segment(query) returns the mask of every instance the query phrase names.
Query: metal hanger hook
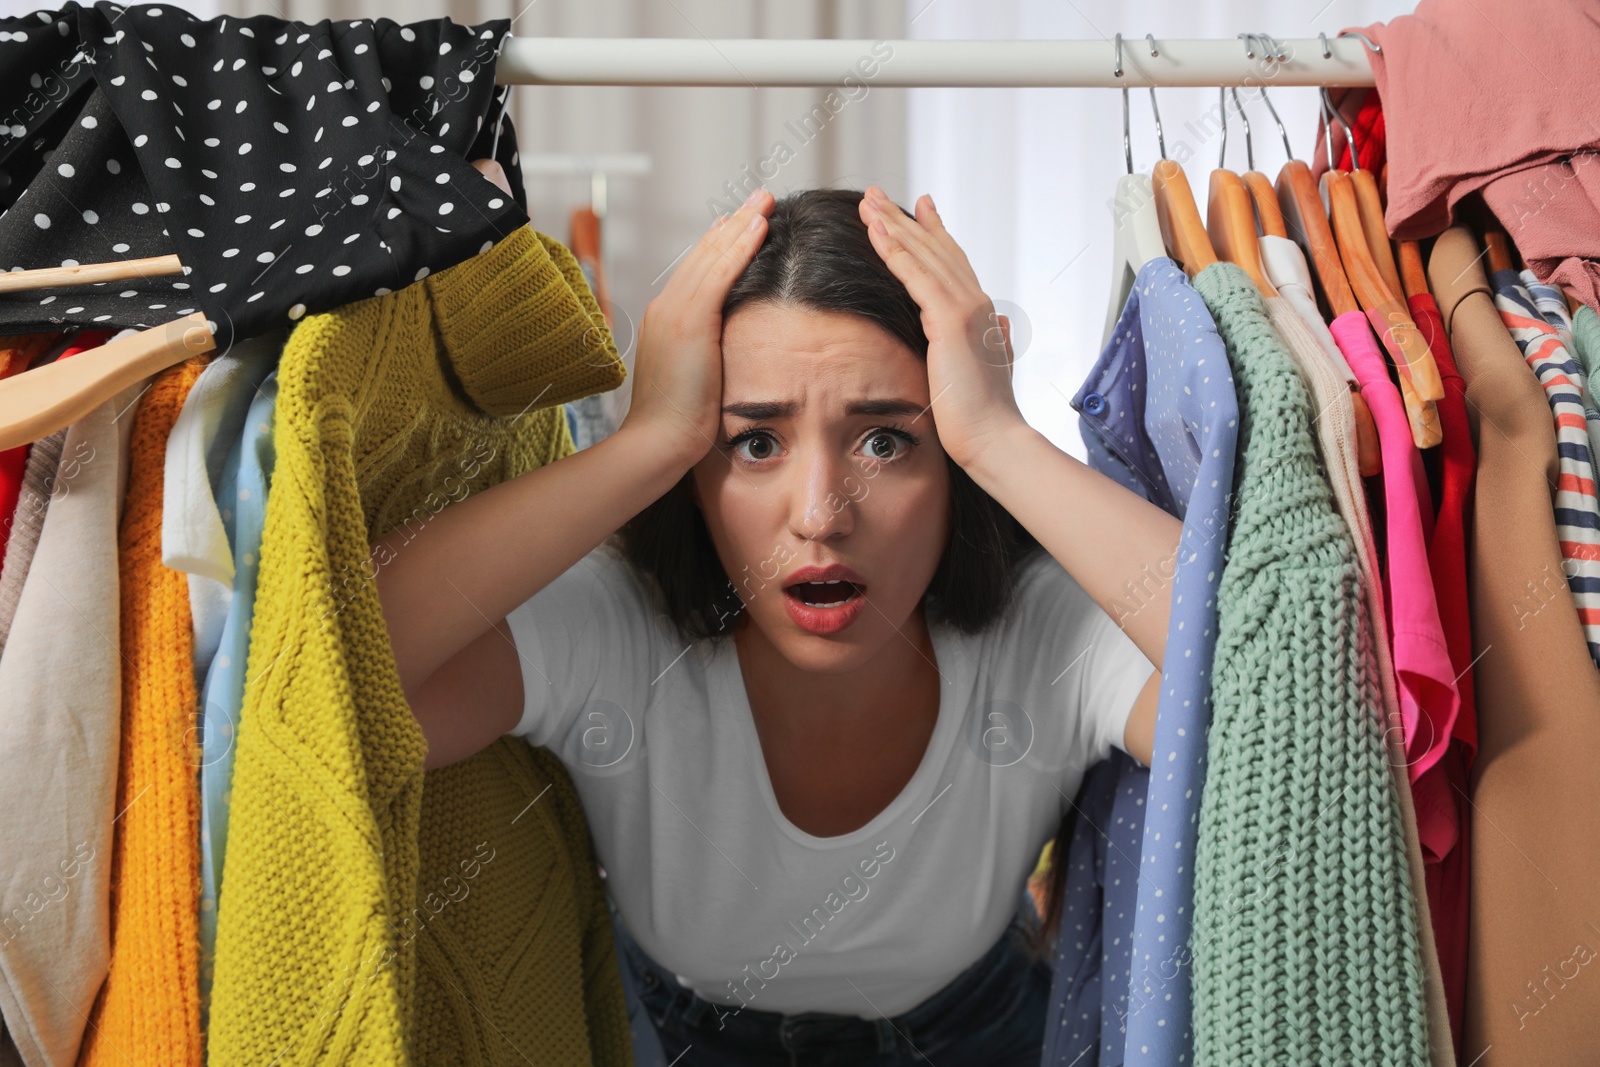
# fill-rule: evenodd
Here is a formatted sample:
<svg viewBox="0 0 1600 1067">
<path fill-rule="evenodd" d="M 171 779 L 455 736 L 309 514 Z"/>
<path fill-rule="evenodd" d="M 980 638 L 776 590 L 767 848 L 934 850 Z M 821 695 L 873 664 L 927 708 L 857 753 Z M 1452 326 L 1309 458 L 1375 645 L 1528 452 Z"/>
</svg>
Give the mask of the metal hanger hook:
<svg viewBox="0 0 1600 1067">
<path fill-rule="evenodd" d="M 1293 160 L 1295 157 L 1283 123 L 1267 92 L 1266 87 L 1262 86 L 1259 93 L 1273 117 L 1282 138 L 1288 160 Z"/>
<path fill-rule="evenodd" d="M 1338 110 L 1332 103 L 1325 85 L 1320 91 L 1325 105 L 1329 112 L 1344 130 L 1352 161 L 1351 172 L 1360 171 L 1358 145 L 1351 127 Z M 1331 128 L 1328 134 L 1329 144 L 1330 170 L 1334 167 L 1331 149 Z"/>
<path fill-rule="evenodd" d="M 1319 32 L 1318 37 L 1321 45 L 1322 57 L 1326 60 L 1332 58 L 1332 52 L 1325 32 Z"/>
<path fill-rule="evenodd" d="M 1348 30 L 1338 34 L 1339 39 L 1353 37 L 1361 40 L 1368 49 L 1375 53 L 1381 53 L 1381 47 L 1360 31 Z"/>
<path fill-rule="evenodd" d="M 1160 159 L 1164 160 L 1168 158 L 1165 146 L 1164 132 L 1157 102 L 1155 87 L 1152 83 L 1148 88 L 1152 113 L 1158 140 Z M 1146 33 L 1146 37 L 1150 56 L 1155 59 L 1160 56 L 1153 34 Z"/>
<path fill-rule="evenodd" d="M 1158 139 L 1160 158 L 1164 160 L 1168 159 L 1164 138 L 1164 133 L 1156 97 L 1155 87 L 1150 85 L 1149 90 L 1151 106 Z"/>
<path fill-rule="evenodd" d="M 1221 148 L 1219 152 L 1219 161 L 1216 169 L 1224 169 L 1228 130 L 1226 94 L 1226 88 L 1219 86 L 1219 105 L 1221 113 Z"/>
<path fill-rule="evenodd" d="M 1134 174 L 1134 168 L 1131 145 L 1129 106 L 1129 91 L 1125 83 L 1121 89 L 1123 126 L 1123 142 L 1128 175 Z M 1115 36 L 1116 61 L 1114 69 L 1114 76 L 1121 79 L 1124 75 L 1122 60 L 1122 34 L 1118 32 Z"/>
<path fill-rule="evenodd" d="M 1247 158 L 1247 168 L 1250 172 L 1256 170 L 1253 158 L 1253 140 L 1249 122 L 1238 95 L 1237 88 L 1233 87 L 1230 91 L 1234 105 L 1238 111 L 1245 131 Z"/>
</svg>

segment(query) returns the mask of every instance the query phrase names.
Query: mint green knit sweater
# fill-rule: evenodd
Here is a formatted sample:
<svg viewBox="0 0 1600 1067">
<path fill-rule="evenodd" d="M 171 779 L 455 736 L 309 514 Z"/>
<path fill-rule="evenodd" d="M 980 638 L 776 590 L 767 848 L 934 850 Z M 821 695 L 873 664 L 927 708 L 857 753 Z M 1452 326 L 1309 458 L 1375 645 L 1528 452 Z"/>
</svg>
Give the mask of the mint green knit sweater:
<svg viewBox="0 0 1600 1067">
<path fill-rule="evenodd" d="M 1316 451 L 1310 396 L 1244 271 L 1221 262 L 1202 271 L 1193 281 L 1223 336 L 1238 392 L 1240 420 L 1232 534 L 1218 590 L 1219 636 L 1213 668 L 1214 712 L 1195 863 L 1194 970 L 1195 1065 L 1377 1064 L 1425 1066 L 1429 1061 L 1422 965 L 1401 818 L 1381 731 L 1371 632 L 1356 557 Z"/>
</svg>

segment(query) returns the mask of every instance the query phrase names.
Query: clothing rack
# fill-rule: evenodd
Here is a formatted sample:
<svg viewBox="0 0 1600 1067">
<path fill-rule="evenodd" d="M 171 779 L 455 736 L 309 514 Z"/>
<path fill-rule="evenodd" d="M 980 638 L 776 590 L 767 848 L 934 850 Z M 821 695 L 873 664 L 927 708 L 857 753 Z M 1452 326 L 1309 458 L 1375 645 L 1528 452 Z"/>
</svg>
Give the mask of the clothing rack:
<svg viewBox="0 0 1600 1067">
<path fill-rule="evenodd" d="M 1259 35 L 1240 34 L 1234 39 L 1163 39 L 1132 37 L 1118 40 L 871 40 L 509 37 L 497 61 L 495 80 L 500 84 L 780 87 L 837 86 L 847 78 L 881 87 L 1060 87 L 1373 86 L 1374 80 L 1361 38 L 1286 38 L 1263 50 Z M 886 44 L 892 58 L 883 59 Z"/>
</svg>

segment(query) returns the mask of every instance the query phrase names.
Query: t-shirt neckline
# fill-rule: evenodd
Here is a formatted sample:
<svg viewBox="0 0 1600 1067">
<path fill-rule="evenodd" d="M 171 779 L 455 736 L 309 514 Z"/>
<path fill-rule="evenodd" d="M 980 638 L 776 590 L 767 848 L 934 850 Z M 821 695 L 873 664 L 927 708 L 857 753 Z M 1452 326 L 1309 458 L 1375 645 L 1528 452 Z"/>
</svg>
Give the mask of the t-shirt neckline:
<svg viewBox="0 0 1600 1067">
<path fill-rule="evenodd" d="M 884 829 L 900 818 L 918 799 L 928 793 L 931 781 L 942 773 L 961 721 L 960 680 L 958 675 L 970 661 L 963 647 L 963 635 L 940 622 L 928 621 L 936 668 L 941 675 L 939 707 L 935 726 L 917 768 L 900 792 L 866 824 L 845 834 L 823 837 L 808 833 L 792 823 L 779 807 L 766 765 L 733 639 L 716 642 L 710 669 L 713 708 L 728 707 L 743 742 L 743 748 L 770 819 L 791 840 L 814 851 L 851 847 L 883 834 Z M 929 795 L 927 806 L 938 798 Z"/>
</svg>

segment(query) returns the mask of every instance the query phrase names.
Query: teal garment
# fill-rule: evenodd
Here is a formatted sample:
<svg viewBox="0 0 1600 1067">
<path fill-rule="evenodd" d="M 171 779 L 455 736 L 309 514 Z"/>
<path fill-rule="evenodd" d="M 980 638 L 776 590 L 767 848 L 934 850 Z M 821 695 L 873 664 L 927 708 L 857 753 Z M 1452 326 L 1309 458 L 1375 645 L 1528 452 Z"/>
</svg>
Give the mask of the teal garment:
<svg viewBox="0 0 1600 1067">
<path fill-rule="evenodd" d="M 226 848 L 234 748 L 243 701 L 249 641 L 268 492 L 275 461 L 273 422 L 278 388 L 277 373 L 274 369 L 256 390 L 236 440 L 228 452 L 216 484 L 216 502 L 233 551 L 235 568 L 233 591 L 217 651 L 207 670 L 202 697 L 201 754 L 201 884 L 199 927 L 201 949 L 199 977 L 202 1033 L 208 1029 L 209 1000 L 214 973 L 217 917 Z"/>
<path fill-rule="evenodd" d="M 1589 419 L 1589 426 L 1594 428 L 1595 422 L 1600 421 L 1600 412 L 1590 418 L 1589 413 L 1600 408 L 1600 399 L 1594 395 L 1600 388 L 1600 315 L 1595 315 L 1595 309 L 1584 304 L 1573 317 L 1573 343 L 1570 347 L 1584 374 L 1584 401 L 1584 418 Z"/>
<path fill-rule="evenodd" d="M 1402 821 L 1381 729 L 1379 682 L 1357 555 L 1318 457 L 1311 398 L 1250 280 L 1236 265 L 1218 262 L 1193 280 L 1224 341 L 1239 401 L 1234 520 L 1217 594 L 1218 634 L 1212 677 L 1213 709 L 1195 860 L 1193 987 L 1196 1067 L 1378 1063 L 1424 1067 L 1430 1062 L 1420 945 Z"/>
<path fill-rule="evenodd" d="M 1585 305 L 1579 307 L 1573 318 L 1573 328 L 1574 354 L 1588 381 L 1594 382 L 1600 374 L 1600 316 L 1591 308 Z"/>
</svg>

